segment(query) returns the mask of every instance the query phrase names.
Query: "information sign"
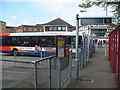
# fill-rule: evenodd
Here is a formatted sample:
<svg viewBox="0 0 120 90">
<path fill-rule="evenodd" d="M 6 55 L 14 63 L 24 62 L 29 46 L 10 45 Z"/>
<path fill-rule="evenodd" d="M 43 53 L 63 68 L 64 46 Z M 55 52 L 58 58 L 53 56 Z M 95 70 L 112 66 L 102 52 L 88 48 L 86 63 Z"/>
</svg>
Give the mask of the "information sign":
<svg viewBox="0 0 120 90">
<path fill-rule="evenodd" d="M 56 49 L 56 53 L 57 57 L 65 57 L 66 52 L 65 49 L 65 37 L 64 37 L 58 36 L 60 37 L 56 37 L 57 42 L 56 40 L 57 43 L 56 47 L 57 45 Z"/>
<path fill-rule="evenodd" d="M 105 24 L 111 24 L 112 22 L 112 17 L 82 17 L 78 18 L 81 20 L 81 25 L 92 25 Z"/>
</svg>

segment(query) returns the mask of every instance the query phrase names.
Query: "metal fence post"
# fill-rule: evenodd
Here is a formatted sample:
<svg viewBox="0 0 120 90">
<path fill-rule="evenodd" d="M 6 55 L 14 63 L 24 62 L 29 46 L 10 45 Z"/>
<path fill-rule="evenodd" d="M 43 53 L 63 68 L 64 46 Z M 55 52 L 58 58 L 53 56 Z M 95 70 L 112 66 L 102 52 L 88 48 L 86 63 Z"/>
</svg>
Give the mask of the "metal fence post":
<svg viewBox="0 0 120 90">
<path fill-rule="evenodd" d="M 34 84 L 35 90 L 37 90 L 37 63 L 35 61 L 34 66 Z"/>
<path fill-rule="evenodd" d="M 90 52 L 90 40 L 89 36 L 90 30 L 89 32 L 90 28 L 88 25 L 88 51 L 87 58 L 87 62 L 89 60 Z"/>
<path fill-rule="evenodd" d="M 58 76 L 58 80 L 57 84 L 59 85 L 57 87 L 59 90 L 60 86 L 60 81 L 61 83 L 60 78 L 60 62 L 59 58 L 57 58 L 58 70 L 57 74 Z"/>
<path fill-rule="evenodd" d="M 14 52 L 14 61 L 16 58 L 16 54 L 17 56 L 18 51 L 14 51 L 13 54 Z M 14 62 L 14 66 L 16 66 L 16 62 Z"/>
<path fill-rule="evenodd" d="M 70 75 L 72 78 L 72 51 L 69 52 L 70 56 L 70 66 L 71 64 L 70 69 L 71 67 Z"/>
<path fill-rule="evenodd" d="M 49 86 L 50 90 L 51 90 L 51 59 L 49 59 Z"/>
<path fill-rule="evenodd" d="M 41 49 L 41 59 L 42 57 L 42 47 Z"/>
</svg>

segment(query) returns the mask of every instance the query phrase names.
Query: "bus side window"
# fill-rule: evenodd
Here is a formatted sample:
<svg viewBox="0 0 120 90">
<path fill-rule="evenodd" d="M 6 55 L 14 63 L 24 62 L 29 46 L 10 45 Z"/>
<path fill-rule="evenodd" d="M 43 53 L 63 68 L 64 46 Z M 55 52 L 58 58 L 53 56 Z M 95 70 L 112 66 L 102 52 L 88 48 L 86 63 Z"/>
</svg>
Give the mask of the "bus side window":
<svg viewBox="0 0 120 90">
<path fill-rule="evenodd" d="M 11 42 L 11 37 L 5 36 L 3 37 L 2 38 L 2 46 L 7 46 L 11 45 L 12 41 Z"/>
</svg>

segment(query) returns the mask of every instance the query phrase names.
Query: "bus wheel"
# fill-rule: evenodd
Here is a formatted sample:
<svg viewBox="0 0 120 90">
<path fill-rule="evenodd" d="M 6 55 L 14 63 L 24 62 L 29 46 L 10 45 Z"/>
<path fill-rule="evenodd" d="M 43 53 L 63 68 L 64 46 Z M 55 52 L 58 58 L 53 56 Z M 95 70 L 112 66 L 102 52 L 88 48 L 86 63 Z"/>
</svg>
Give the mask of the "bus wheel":
<svg viewBox="0 0 120 90">
<path fill-rule="evenodd" d="M 18 54 L 14 53 L 18 51 L 17 49 L 13 49 L 12 54 L 14 56 Z"/>
</svg>

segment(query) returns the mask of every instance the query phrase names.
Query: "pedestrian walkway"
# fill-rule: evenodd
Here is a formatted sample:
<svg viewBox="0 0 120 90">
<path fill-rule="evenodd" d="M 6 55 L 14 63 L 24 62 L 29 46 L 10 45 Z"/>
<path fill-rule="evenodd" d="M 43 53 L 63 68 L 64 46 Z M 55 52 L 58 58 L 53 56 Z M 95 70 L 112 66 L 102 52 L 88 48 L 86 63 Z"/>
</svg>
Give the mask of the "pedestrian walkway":
<svg viewBox="0 0 120 90">
<path fill-rule="evenodd" d="M 77 81 L 71 80 L 71 81 L 67 86 L 67 88 L 116 88 L 118 87 L 115 80 L 115 77 L 112 71 L 109 61 L 105 56 L 105 52 L 104 54 L 105 48 L 96 48 L 96 52 L 95 53 L 88 63 L 87 63 L 85 67 L 80 69 L 79 74 L 79 76 L 80 80 L 76 82 Z"/>
</svg>

